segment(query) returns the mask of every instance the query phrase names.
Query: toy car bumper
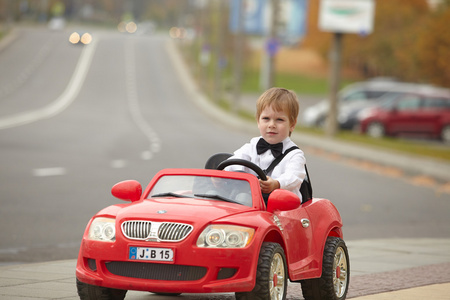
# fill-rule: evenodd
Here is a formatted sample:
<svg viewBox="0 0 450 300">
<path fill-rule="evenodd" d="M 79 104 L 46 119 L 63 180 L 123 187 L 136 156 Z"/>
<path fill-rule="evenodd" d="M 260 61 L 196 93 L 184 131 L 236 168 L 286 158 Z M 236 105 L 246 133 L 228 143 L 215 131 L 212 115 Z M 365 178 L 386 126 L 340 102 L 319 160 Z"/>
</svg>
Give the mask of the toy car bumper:
<svg viewBox="0 0 450 300">
<path fill-rule="evenodd" d="M 156 247 L 172 248 L 174 255 L 173 261 L 169 262 L 146 261 L 129 259 L 130 247 L 149 247 L 149 243 L 110 243 L 100 242 L 83 239 L 76 270 L 77 279 L 87 284 L 125 290 L 135 290 L 156 292 L 185 293 L 243 292 L 252 290 L 255 283 L 257 258 L 258 249 L 253 245 L 240 249 L 200 248 L 188 245 L 191 249 L 176 247 L 170 244 L 151 246 Z"/>
</svg>

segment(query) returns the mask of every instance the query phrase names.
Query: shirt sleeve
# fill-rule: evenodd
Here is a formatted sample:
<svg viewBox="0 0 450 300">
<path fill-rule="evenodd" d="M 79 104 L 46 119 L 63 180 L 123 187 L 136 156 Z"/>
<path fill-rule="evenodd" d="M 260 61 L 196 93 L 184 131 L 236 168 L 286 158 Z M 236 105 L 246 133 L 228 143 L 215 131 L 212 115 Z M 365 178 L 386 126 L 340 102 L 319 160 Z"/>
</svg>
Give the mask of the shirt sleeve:
<svg viewBox="0 0 450 300">
<path fill-rule="evenodd" d="M 272 175 L 274 179 L 278 180 L 281 189 L 284 189 L 297 192 L 306 176 L 306 172 L 305 168 L 306 160 L 304 156 L 303 151 L 299 150 L 295 150 L 290 153 L 282 160 L 278 166 L 274 168 Z"/>
</svg>

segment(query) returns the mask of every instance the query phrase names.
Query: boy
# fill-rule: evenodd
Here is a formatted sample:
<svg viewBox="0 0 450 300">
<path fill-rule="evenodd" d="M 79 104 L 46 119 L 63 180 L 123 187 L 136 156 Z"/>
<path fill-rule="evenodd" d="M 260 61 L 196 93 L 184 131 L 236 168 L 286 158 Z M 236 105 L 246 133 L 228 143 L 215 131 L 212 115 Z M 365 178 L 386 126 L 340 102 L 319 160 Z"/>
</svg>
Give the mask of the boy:
<svg viewBox="0 0 450 300">
<path fill-rule="evenodd" d="M 299 106 L 296 94 L 289 90 L 282 88 L 271 88 L 262 94 L 257 101 L 257 110 L 256 115 L 257 123 L 261 136 L 252 138 L 250 142 L 242 146 L 240 149 L 236 150 L 231 158 L 238 158 L 250 161 L 257 165 L 265 171 L 274 160 L 288 149 L 297 145 L 289 138 L 295 127 L 299 110 Z M 288 190 L 299 196 L 300 200 L 302 199 L 299 189 L 306 175 L 305 166 L 306 161 L 303 152 L 299 149 L 295 149 L 287 154 L 268 176 L 268 180 L 264 181 L 260 180 L 260 186 L 263 194 L 269 194 L 274 190 L 279 188 Z M 243 170 L 246 172 L 254 173 L 247 168 L 239 166 L 230 166 L 225 169 L 231 171 Z"/>
</svg>

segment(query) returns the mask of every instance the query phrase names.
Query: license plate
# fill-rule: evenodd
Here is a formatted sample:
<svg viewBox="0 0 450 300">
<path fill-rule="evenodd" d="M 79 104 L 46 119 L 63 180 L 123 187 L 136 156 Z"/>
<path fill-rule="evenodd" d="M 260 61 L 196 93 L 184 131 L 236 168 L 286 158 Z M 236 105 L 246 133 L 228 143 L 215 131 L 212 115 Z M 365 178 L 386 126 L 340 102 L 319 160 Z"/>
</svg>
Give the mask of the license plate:
<svg viewBox="0 0 450 300">
<path fill-rule="evenodd" d="M 159 261 L 173 261 L 173 250 L 169 248 L 161 248 L 141 247 L 130 247 L 129 252 L 129 259 L 134 260 L 138 260 Z"/>
</svg>

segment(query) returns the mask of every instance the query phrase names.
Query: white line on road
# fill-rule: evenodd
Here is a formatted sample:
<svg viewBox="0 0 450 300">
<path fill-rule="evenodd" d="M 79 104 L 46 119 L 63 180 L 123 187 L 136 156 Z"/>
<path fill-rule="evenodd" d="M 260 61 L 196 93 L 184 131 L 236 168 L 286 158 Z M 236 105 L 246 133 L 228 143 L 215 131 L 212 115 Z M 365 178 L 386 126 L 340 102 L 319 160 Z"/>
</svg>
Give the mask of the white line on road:
<svg viewBox="0 0 450 300">
<path fill-rule="evenodd" d="M 50 168 L 41 168 L 33 169 L 33 176 L 40 177 L 56 176 L 65 175 L 67 172 L 65 168 L 61 167 L 54 167 Z"/>
<path fill-rule="evenodd" d="M 148 139 L 150 143 L 149 150 L 143 152 L 142 157 L 144 160 L 148 160 L 152 158 L 152 153 L 160 152 L 161 146 L 161 141 L 158 135 L 148 123 L 143 116 L 140 109 L 137 89 L 136 84 L 136 67 L 134 45 L 134 40 L 128 40 L 125 46 L 125 54 L 126 82 L 127 98 L 130 112 L 133 120 L 137 126 L 144 134 Z"/>
<path fill-rule="evenodd" d="M 121 159 L 115 159 L 117 160 L 112 160 L 110 164 L 111 168 L 118 169 L 124 168 L 127 164 L 127 162 L 125 160 Z"/>
<path fill-rule="evenodd" d="M 55 101 L 44 107 L 36 110 L 21 113 L 13 115 L 0 119 L 0 129 L 5 129 L 28 124 L 37 121 L 55 116 L 65 110 L 74 100 L 78 94 L 81 88 L 90 66 L 91 61 L 95 52 L 98 39 L 95 39 L 91 44 L 85 46 L 81 54 L 75 70 L 68 85 L 65 90 Z"/>
</svg>

